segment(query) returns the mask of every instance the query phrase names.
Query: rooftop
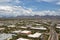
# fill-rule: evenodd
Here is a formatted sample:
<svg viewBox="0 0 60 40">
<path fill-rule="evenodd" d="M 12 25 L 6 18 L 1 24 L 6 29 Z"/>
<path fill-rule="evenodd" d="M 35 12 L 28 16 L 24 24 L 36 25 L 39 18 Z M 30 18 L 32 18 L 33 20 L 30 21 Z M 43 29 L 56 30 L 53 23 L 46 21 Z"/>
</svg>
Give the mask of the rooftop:
<svg viewBox="0 0 60 40">
<path fill-rule="evenodd" d="M 17 27 L 14 25 L 9 25 L 6 27 Z"/>
<path fill-rule="evenodd" d="M 19 40 L 28 40 L 30 39 L 21 38 L 16 39 Z"/>
<path fill-rule="evenodd" d="M 35 34 L 31 34 L 27 36 L 29 37 L 38 38 L 39 37 L 43 34 L 41 33 L 36 32 Z"/>
<path fill-rule="evenodd" d="M 31 29 L 36 29 L 47 30 L 47 28 L 43 27 L 31 27 Z"/>
<path fill-rule="evenodd" d="M 26 34 L 31 34 L 31 31 L 25 30 L 20 32 Z"/>
<path fill-rule="evenodd" d="M 20 30 L 15 30 L 17 31 L 12 31 L 12 33 L 20 33 L 22 31 Z"/>
</svg>

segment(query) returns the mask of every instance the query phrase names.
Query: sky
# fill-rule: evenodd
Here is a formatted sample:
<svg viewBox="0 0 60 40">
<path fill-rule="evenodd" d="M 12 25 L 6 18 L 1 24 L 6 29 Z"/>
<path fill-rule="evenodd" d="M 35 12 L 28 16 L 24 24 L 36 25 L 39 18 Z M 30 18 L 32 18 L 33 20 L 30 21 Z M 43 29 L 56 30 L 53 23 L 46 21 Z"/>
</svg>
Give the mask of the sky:
<svg viewBox="0 0 60 40">
<path fill-rule="evenodd" d="M 16 16 L 14 17 L 22 15 L 29 16 L 39 15 L 42 16 L 47 15 L 51 15 L 56 16 L 56 15 L 60 16 L 60 0 L 0 0 L 0 17 L 5 16 Z"/>
</svg>

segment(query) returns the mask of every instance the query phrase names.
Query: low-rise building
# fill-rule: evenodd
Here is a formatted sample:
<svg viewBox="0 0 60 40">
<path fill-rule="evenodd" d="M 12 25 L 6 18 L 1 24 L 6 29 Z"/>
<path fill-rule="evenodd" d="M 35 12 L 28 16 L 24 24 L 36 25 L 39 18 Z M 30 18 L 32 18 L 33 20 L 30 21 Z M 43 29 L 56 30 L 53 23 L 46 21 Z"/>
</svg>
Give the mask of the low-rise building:
<svg viewBox="0 0 60 40">
<path fill-rule="evenodd" d="M 24 26 L 22 26 L 19 28 L 26 29 L 28 28 Z"/>
<path fill-rule="evenodd" d="M 16 25 L 9 25 L 6 27 L 16 27 Z"/>
<path fill-rule="evenodd" d="M 30 39 L 23 38 L 19 38 L 16 40 L 28 40 Z"/>
<path fill-rule="evenodd" d="M 39 38 L 42 34 L 43 33 L 39 33 L 37 32 L 33 34 L 29 34 L 28 37 L 35 38 Z"/>
<path fill-rule="evenodd" d="M 13 33 L 17 33 L 17 34 L 21 32 L 21 30 L 17 30 L 15 31 L 10 32 Z"/>
<path fill-rule="evenodd" d="M 60 26 L 56 26 L 56 28 L 60 29 Z"/>
<path fill-rule="evenodd" d="M 25 30 L 20 32 L 23 34 L 31 34 L 31 31 Z"/>
<path fill-rule="evenodd" d="M 5 28 L 0 28 L 0 32 L 2 30 L 5 30 Z"/>
<path fill-rule="evenodd" d="M 40 27 L 31 27 L 31 29 L 42 30 L 46 30 L 48 29 L 42 26 Z"/>
</svg>

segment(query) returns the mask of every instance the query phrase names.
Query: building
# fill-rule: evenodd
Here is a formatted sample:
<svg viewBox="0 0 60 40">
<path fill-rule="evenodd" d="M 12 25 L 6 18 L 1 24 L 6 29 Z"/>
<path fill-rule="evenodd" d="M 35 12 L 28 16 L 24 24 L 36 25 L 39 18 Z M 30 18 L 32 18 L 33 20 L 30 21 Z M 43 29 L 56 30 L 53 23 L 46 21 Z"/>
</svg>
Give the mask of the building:
<svg viewBox="0 0 60 40">
<path fill-rule="evenodd" d="M 9 25 L 6 27 L 17 27 L 14 25 Z"/>
<path fill-rule="evenodd" d="M 17 33 L 17 34 L 21 32 L 21 30 L 17 30 L 15 31 L 10 32 L 13 33 Z"/>
<path fill-rule="evenodd" d="M 6 28 L 0 28 L 0 30 L 4 30 Z"/>
<path fill-rule="evenodd" d="M 28 40 L 30 39 L 23 38 L 19 38 L 16 40 Z"/>
<path fill-rule="evenodd" d="M 19 28 L 26 29 L 28 28 L 24 26 L 22 26 Z"/>
<path fill-rule="evenodd" d="M 40 27 L 31 27 L 31 29 L 42 30 L 46 30 L 48 29 L 42 26 Z"/>
<path fill-rule="evenodd" d="M 25 30 L 20 32 L 22 33 L 20 34 L 31 34 L 31 31 Z"/>
<path fill-rule="evenodd" d="M 60 29 L 60 26 L 56 26 L 56 28 Z"/>
<path fill-rule="evenodd" d="M 42 34 L 43 33 L 39 33 L 37 32 L 33 34 L 29 34 L 28 37 L 35 38 L 39 38 Z"/>
</svg>

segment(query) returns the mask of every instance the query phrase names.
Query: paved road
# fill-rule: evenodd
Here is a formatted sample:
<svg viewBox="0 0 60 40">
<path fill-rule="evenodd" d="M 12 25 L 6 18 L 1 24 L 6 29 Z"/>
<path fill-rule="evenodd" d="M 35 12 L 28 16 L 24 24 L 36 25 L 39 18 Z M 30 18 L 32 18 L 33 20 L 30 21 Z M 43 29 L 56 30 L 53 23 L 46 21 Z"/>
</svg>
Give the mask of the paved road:
<svg viewBox="0 0 60 40">
<path fill-rule="evenodd" d="M 56 24 L 52 23 L 50 27 L 50 35 L 48 40 L 58 40 L 58 36 L 54 28 L 55 28 L 54 25 Z"/>
</svg>

